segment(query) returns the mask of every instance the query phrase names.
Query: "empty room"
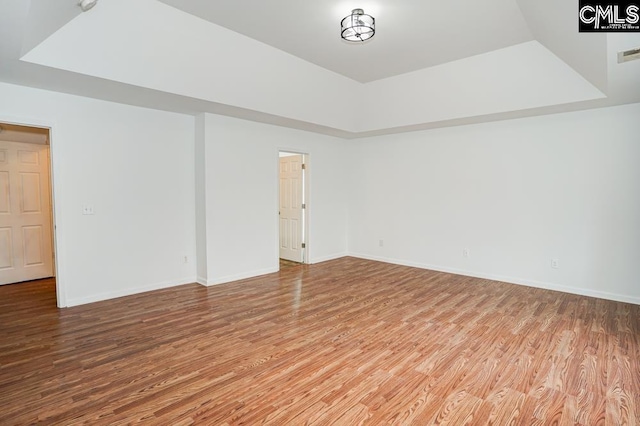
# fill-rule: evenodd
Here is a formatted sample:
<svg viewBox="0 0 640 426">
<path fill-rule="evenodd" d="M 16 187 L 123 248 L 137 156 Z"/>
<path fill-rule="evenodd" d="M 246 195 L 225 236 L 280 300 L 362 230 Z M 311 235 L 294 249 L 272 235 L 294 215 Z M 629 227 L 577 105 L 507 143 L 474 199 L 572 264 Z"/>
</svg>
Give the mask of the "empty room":
<svg viewBox="0 0 640 426">
<path fill-rule="evenodd" d="M 638 1 L 600 3 L 584 0 L 395 1 L 120 0 L 3 0 L 0 4 L 0 425 L 54 424 L 273 425 L 509 425 L 640 425 L 640 29 Z"/>
</svg>

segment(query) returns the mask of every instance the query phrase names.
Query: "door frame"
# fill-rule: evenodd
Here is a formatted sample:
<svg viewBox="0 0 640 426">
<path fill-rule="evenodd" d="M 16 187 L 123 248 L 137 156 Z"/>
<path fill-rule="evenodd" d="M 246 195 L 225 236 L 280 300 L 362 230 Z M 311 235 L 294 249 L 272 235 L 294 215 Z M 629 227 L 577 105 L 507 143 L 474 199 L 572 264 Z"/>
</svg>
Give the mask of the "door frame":
<svg viewBox="0 0 640 426">
<path fill-rule="evenodd" d="M 303 250 L 303 264 L 310 264 L 310 236 L 309 232 L 310 202 L 309 190 L 310 184 L 310 155 L 297 149 L 283 148 L 277 148 L 276 155 L 276 189 L 276 205 L 275 212 L 277 228 L 277 236 L 275 244 L 276 248 L 276 259 L 279 270 L 279 262 L 280 220 L 278 212 L 280 200 L 280 165 L 279 161 L 281 152 L 302 155 L 305 168 L 303 171 L 303 188 L 305 208 L 303 211 L 303 219 L 304 223 L 303 230 L 305 248 Z"/>
<path fill-rule="evenodd" d="M 61 308 L 66 306 L 67 298 L 66 300 L 65 275 L 60 267 L 60 260 L 62 252 L 60 243 L 57 232 L 57 228 L 59 213 L 57 208 L 56 197 L 57 190 L 55 182 L 54 161 L 54 152 L 53 148 L 54 142 L 54 132 L 55 122 L 36 119 L 0 115 L 0 122 L 16 125 L 47 129 L 49 132 L 49 165 L 49 179 L 50 183 L 49 190 L 49 195 L 51 202 L 51 229 L 53 264 L 53 268 L 56 284 L 56 291 L 57 307 Z"/>
</svg>

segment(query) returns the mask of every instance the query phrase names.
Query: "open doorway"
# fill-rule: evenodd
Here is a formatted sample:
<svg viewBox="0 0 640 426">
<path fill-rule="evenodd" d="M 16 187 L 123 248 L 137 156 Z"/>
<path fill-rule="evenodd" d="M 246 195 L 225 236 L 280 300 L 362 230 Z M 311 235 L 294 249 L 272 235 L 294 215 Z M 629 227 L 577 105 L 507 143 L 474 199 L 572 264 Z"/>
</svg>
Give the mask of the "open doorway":
<svg viewBox="0 0 640 426">
<path fill-rule="evenodd" d="M 279 151 L 279 193 L 278 197 L 279 215 L 279 256 L 281 268 L 294 264 L 308 263 L 308 255 L 309 251 L 308 238 L 308 155 L 294 152 Z"/>
<path fill-rule="evenodd" d="M 52 204 L 52 189 L 50 167 L 50 133 L 49 129 L 0 122 L 0 285 L 17 283 L 55 276 Z"/>
</svg>

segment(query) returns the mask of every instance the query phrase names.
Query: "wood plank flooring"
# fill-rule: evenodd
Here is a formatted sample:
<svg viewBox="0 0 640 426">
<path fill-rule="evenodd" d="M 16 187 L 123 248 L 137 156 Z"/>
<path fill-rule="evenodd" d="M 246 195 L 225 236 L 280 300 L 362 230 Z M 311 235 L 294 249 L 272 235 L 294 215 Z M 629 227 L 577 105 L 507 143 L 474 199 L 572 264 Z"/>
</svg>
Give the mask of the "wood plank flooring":
<svg viewBox="0 0 640 426">
<path fill-rule="evenodd" d="M 0 287 L 0 425 L 71 424 L 112 425 L 137 423 L 182 425 L 299 424 L 328 425 L 376 424 L 503 425 L 629 425 L 640 424 L 640 306 L 614 302 L 351 258 L 344 258 L 316 265 L 300 265 L 266 276 L 208 288 L 194 284 L 61 310 L 55 307 L 54 283 L 50 280 Z"/>
<path fill-rule="evenodd" d="M 302 265 L 302 263 L 298 262 L 296 262 L 284 259 L 279 259 L 279 269 L 281 270 L 292 267 L 296 267 Z"/>
</svg>

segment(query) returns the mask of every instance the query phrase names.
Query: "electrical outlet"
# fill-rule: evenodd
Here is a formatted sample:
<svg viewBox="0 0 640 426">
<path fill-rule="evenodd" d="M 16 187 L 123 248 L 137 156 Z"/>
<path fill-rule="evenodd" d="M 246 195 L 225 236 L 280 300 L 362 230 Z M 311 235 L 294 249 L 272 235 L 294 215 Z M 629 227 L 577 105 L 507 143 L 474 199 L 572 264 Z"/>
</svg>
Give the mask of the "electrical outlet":
<svg viewBox="0 0 640 426">
<path fill-rule="evenodd" d="M 470 256 L 470 252 L 469 248 L 465 248 L 462 250 L 462 254 L 464 258 L 469 258 Z"/>
<path fill-rule="evenodd" d="M 82 214 L 85 215 L 93 215 L 94 213 L 94 209 L 93 205 L 82 205 Z"/>
<path fill-rule="evenodd" d="M 383 247 L 384 245 L 384 241 L 383 239 L 379 239 L 379 247 Z"/>
<path fill-rule="evenodd" d="M 185 255 L 184 258 L 184 263 L 187 264 L 188 262 L 188 256 Z"/>
<path fill-rule="evenodd" d="M 551 267 L 555 269 L 558 269 L 559 267 L 559 260 L 556 258 L 552 258 L 551 261 Z"/>
</svg>

